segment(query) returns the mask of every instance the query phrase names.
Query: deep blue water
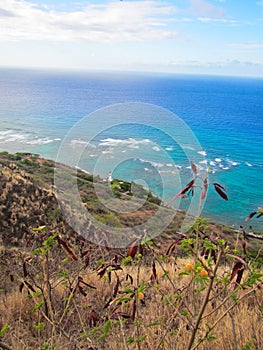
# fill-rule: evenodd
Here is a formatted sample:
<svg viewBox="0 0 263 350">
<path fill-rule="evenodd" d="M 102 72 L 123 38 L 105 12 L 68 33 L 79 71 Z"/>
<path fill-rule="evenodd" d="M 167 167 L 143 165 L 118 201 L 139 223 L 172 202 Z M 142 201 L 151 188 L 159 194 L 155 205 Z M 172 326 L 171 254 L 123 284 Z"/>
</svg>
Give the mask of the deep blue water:
<svg viewBox="0 0 263 350">
<path fill-rule="evenodd" d="M 112 170 L 114 176 L 132 180 L 142 179 L 150 189 L 167 200 L 192 178 L 185 149 L 201 171 L 209 167 L 209 182 L 218 182 L 225 186 L 230 201 L 225 202 L 210 190 L 202 215 L 238 226 L 244 224 L 244 218 L 263 203 L 263 79 L 223 77 L 166 75 L 155 74 L 59 72 L 10 69 L 0 69 L 0 150 L 33 152 L 56 160 L 59 148 L 66 134 L 85 116 L 95 113 L 85 118 L 85 123 L 75 128 L 62 160 L 69 164 L 73 164 L 81 148 L 93 134 L 95 139 L 85 149 L 78 164 L 81 168 L 106 176 Z M 176 114 L 186 123 L 201 144 L 201 151 L 180 128 L 172 113 Z M 118 109 L 118 117 L 111 115 L 115 110 L 110 108 L 95 112 L 99 109 L 112 105 L 133 102 Z M 126 124 L 105 129 L 111 120 Z M 131 117 L 126 118 L 135 104 L 137 106 Z M 143 104 L 152 104 L 158 106 L 156 114 L 154 107 Z M 170 132 L 170 139 L 163 131 Z M 148 125 L 152 122 L 155 128 Z M 164 108 L 163 113 L 159 107 Z M 120 164 L 116 166 L 117 159 Z"/>
</svg>

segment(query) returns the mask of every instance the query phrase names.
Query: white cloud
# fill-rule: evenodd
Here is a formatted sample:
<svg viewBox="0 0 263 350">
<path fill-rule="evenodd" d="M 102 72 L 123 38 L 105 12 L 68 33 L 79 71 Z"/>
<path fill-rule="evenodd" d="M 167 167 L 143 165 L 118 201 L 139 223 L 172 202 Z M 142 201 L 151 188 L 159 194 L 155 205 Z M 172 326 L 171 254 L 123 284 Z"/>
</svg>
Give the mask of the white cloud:
<svg viewBox="0 0 263 350">
<path fill-rule="evenodd" d="M 258 3 L 257 1 L 257 5 L 262 6 L 263 8 L 263 1 L 259 1 Z"/>
<path fill-rule="evenodd" d="M 263 43 L 233 43 L 228 45 L 229 46 L 236 49 L 245 50 L 254 50 L 263 49 Z"/>
<path fill-rule="evenodd" d="M 208 23 L 214 22 L 215 23 L 222 23 L 232 25 L 237 25 L 237 21 L 236 20 L 232 20 L 224 18 L 218 18 L 202 17 L 197 17 L 198 21 Z"/>
<path fill-rule="evenodd" d="M 226 14 L 223 8 L 216 6 L 212 4 L 205 0 L 191 0 L 190 5 L 190 11 L 196 15 L 199 16 L 203 17 L 216 18 L 223 18 L 227 15 Z"/>
<path fill-rule="evenodd" d="M 113 1 L 106 4 L 90 4 L 79 10 L 68 12 L 58 12 L 54 10 L 40 8 L 36 5 L 22 0 L 1 0 L 0 15 L 0 40 L 38 40 L 61 41 L 70 41 L 81 40 L 93 42 L 109 42 L 139 40 L 159 40 L 172 37 L 177 34 L 168 28 L 169 20 L 173 14 L 177 12 L 176 8 L 164 2 L 151 0 L 128 2 Z"/>
<path fill-rule="evenodd" d="M 167 71 L 169 72 L 173 71 L 177 73 L 198 74 L 208 74 L 223 75 L 242 76 L 246 76 L 263 77 L 263 64 L 259 62 L 251 61 L 232 60 L 212 61 L 209 62 L 204 60 L 203 61 L 193 60 L 186 60 L 180 61 L 169 62 L 166 67 L 164 66 L 162 67 L 163 71 Z"/>
<path fill-rule="evenodd" d="M 0 18 L 3 17 L 12 17 L 14 16 L 13 13 L 7 10 L 0 7 Z"/>
</svg>

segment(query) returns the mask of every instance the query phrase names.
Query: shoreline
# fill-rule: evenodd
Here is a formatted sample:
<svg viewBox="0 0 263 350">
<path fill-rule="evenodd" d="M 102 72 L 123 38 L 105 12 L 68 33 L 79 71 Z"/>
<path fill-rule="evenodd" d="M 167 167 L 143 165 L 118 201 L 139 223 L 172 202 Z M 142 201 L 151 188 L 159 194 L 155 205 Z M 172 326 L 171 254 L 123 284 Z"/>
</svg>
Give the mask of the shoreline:
<svg viewBox="0 0 263 350">
<path fill-rule="evenodd" d="M 13 154 L 6 151 L 0 151 L 0 162 L 4 159 L 12 161 L 16 163 L 16 164 L 24 158 L 25 163 L 26 164 L 30 164 L 30 160 L 36 161 L 41 164 L 46 164 L 50 167 L 54 168 L 56 164 L 54 160 L 45 158 L 40 156 L 39 154 L 35 154 L 30 152 L 17 152 Z M 237 226 L 235 225 L 230 225 L 223 221 L 219 221 L 215 218 L 211 217 L 205 217 L 209 223 L 219 224 L 219 225 L 223 226 L 233 232 L 239 233 L 243 231 L 243 227 L 248 235 L 254 238 L 261 239 L 260 234 L 262 230 L 255 229 L 251 229 L 253 226 L 253 222 L 247 224 L 248 228 L 244 225 Z M 75 167 L 71 167 L 65 164 L 59 164 L 66 169 L 70 169 L 77 174 L 81 173 L 89 177 L 87 178 L 92 181 L 95 179 L 100 182 L 105 184 L 109 182 L 109 178 L 103 178 L 97 175 L 93 175 L 84 169 L 76 166 Z M 161 206 L 165 205 L 165 203 L 162 203 L 159 197 L 152 191 L 148 191 L 148 189 L 139 184 L 135 184 L 144 191 L 144 196 L 147 192 L 154 202 Z M 112 179 L 112 184 L 115 180 L 118 186 L 122 186 L 126 189 L 122 191 L 127 193 L 127 187 L 133 183 L 128 181 L 120 179 Z M 171 205 L 168 209 L 175 210 L 180 213 L 184 214 L 186 210 L 180 209 L 174 209 Z M 49 182 L 53 182 L 52 174 L 49 178 Z M 51 172 L 50 168 L 48 172 Z M 28 158 L 28 160 L 25 159 Z"/>
</svg>

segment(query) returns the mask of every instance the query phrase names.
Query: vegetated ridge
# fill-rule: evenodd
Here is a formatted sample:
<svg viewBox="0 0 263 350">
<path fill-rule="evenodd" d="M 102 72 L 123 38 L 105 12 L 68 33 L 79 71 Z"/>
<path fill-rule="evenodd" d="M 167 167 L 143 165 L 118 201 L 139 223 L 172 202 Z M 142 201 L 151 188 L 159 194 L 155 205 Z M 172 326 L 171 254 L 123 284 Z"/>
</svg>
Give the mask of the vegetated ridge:
<svg viewBox="0 0 263 350">
<path fill-rule="evenodd" d="M 163 207 L 162 213 L 171 213 L 173 209 L 164 207 L 159 199 L 138 185 L 116 179 L 110 184 L 105 180 L 28 153 L 9 154 L 3 151 L 0 155 L 0 269 L 0 348 L 7 350 L 57 349 L 120 350 L 157 350 L 258 349 L 263 347 L 261 335 L 263 331 L 262 312 L 262 295 L 261 250 L 257 240 L 249 239 L 245 232 L 238 234 L 225 225 L 206 221 L 199 217 L 186 234 L 179 233 L 184 216 L 184 212 L 177 212 L 169 226 L 158 237 L 151 239 L 150 232 L 143 232 L 126 248 L 108 248 L 107 243 L 107 230 L 86 222 L 87 232 L 76 233 L 65 219 L 58 203 L 54 181 L 54 167 L 75 178 L 82 201 L 93 217 L 107 227 L 135 227 L 146 222 Z M 128 214 L 111 210 L 99 200 L 93 184 L 101 195 L 107 198 L 111 193 L 125 205 L 133 200 L 134 192 L 138 200 L 143 197 L 142 205 Z M 176 196 L 184 196 L 191 191 L 197 178 L 193 179 Z M 217 192 L 227 198 L 221 186 L 217 183 L 215 187 Z M 96 237 L 102 245 L 93 244 Z M 67 190 L 67 182 L 60 190 Z M 207 183 L 204 179 L 203 184 L 207 190 Z M 194 164 L 191 169 L 196 173 Z"/>
<path fill-rule="evenodd" d="M 78 236 L 64 218 L 57 200 L 54 182 L 54 170 L 55 166 L 63 172 L 67 173 L 76 178 L 81 199 L 90 214 L 101 223 L 109 226 L 121 228 L 137 226 L 144 223 L 155 214 L 162 205 L 161 200 L 150 192 L 146 191 L 142 186 L 133 183 L 131 193 L 131 182 L 115 179 L 110 186 L 106 180 L 79 170 L 74 169 L 62 164 L 57 164 L 53 161 L 44 159 L 35 154 L 23 153 L 10 154 L 6 152 L 0 152 L 0 238 L 5 246 L 20 246 L 23 240 L 31 239 L 33 228 L 45 226 L 52 232 L 59 232 L 62 236 L 66 236 L 73 240 L 86 238 Z M 106 197 L 110 191 L 125 204 L 135 194 L 137 198 L 146 198 L 142 206 L 130 213 L 124 213 L 111 210 L 103 205 L 95 192 L 101 188 L 101 193 Z M 156 240 L 162 252 L 166 251 L 167 247 L 177 238 L 184 218 L 184 212 L 178 211 L 169 225 Z M 236 233 L 232 228 L 223 224 L 209 221 L 207 224 L 218 234 L 235 239 Z M 100 236 L 100 241 L 103 246 L 103 240 L 107 241 L 107 233 L 91 225 L 86 237 Z M 258 242 L 253 239 L 250 243 L 252 251 L 258 251 Z M 174 209 L 167 208 L 167 212 Z M 94 186 L 96 182 L 96 191 Z"/>
</svg>

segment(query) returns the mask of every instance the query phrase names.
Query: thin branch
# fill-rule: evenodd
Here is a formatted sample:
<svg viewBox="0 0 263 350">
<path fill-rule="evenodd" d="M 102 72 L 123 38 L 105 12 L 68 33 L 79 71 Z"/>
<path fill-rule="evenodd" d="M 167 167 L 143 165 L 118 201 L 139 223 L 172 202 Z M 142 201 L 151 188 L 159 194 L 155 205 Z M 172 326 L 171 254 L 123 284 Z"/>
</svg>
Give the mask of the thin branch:
<svg viewBox="0 0 263 350">
<path fill-rule="evenodd" d="M 13 350 L 10 346 L 1 341 L 0 342 L 0 348 L 2 348 L 4 350 Z"/>
<path fill-rule="evenodd" d="M 262 282 L 260 282 L 251 290 L 246 293 L 235 302 L 219 317 L 214 323 L 210 328 L 209 326 L 209 332 L 205 335 L 207 336 L 221 321 L 234 307 L 240 303 L 240 301 L 244 299 L 251 294 L 256 290 L 263 284 L 263 280 Z M 195 350 L 199 346 L 199 342 L 198 344 L 191 350 Z"/>
<path fill-rule="evenodd" d="M 120 316 L 118 317 L 120 324 L 121 332 L 124 344 L 124 346 L 125 350 L 128 350 L 128 347 L 127 342 L 125 336 L 123 325 L 121 317 Z"/>
<path fill-rule="evenodd" d="M 188 345 L 186 349 L 189 350 L 191 350 L 193 344 L 195 339 L 196 334 L 203 316 L 203 314 L 207 306 L 214 281 L 215 277 L 216 277 L 216 273 L 219 267 L 220 262 L 223 251 L 221 248 L 220 251 L 218 255 L 217 263 L 216 264 L 212 275 L 210 278 L 209 286 L 208 286 L 206 295 L 205 296 L 195 324 L 195 326 L 192 332 Z"/>
</svg>

